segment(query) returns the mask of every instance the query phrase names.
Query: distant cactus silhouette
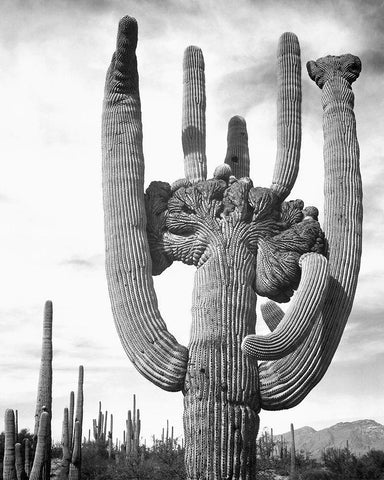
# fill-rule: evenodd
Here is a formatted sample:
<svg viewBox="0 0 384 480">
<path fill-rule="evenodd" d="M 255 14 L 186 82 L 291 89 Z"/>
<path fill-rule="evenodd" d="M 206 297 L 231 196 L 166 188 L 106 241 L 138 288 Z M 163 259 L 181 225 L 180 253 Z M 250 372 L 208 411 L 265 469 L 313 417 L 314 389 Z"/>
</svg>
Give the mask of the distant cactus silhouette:
<svg viewBox="0 0 384 480">
<path fill-rule="evenodd" d="M 184 420 L 187 478 L 192 479 L 255 478 L 255 449 L 260 409 L 277 410 L 296 406 L 320 380 L 326 371 L 339 342 L 352 305 L 360 263 L 362 214 L 358 148 L 353 110 L 353 95 L 350 84 L 358 77 L 360 61 L 354 56 L 328 57 L 308 64 L 308 72 L 321 88 L 324 113 L 325 209 L 324 235 L 318 222 L 318 209 L 306 206 L 301 200 L 286 201 L 298 174 L 301 138 L 301 71 L 299 42 L 294 34 L 286 33 L 280 38 L 277 57 L 278 65 L 277 158 L 270 188 L 255 187 L 249 176 L 249 156 L 245 121 L 240 117 L 231 118 L 228 128 L 228 145 L 225 164 L 216 168 L 213 178 L 206 180 L 204 59 L 200 48 L 188 47 L 184 56 L 184 81 L 182 131 L 185 177 L 173 183 L 152 182 L 144 195 L 144 166 L 140 100 L 136 56 L 137 22 L 126 16 L 120 21 L 116 49 L 107 75 L 103 113 L 103 177 L 107 276 L 114 319 L 124 349 L 137 369 L 153 383 L 168 391 L 182 390 L 184 397 Z M 177 260 L 197 267 L 192 302 L 192 330 L 188 348 L 180 345 L 168 331 L 159 311 L 152 275 L 159 274 Z M 276 306 L 264 311 L 271 333 L 264 337 L 255 334 L 257 294 L 278 302 L 288 302 L 297 291 L 285 315 Z"/>
</svg>

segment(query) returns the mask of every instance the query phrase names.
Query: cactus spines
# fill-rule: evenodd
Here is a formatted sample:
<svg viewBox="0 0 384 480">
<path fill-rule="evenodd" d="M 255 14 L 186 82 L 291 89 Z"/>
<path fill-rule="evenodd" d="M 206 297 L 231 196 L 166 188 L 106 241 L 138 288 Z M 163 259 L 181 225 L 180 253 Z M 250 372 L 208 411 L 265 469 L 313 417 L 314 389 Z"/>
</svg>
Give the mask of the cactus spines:
<svg viewBox="0 0 384 480">
<path fill-rule="evenodd" d="M 207 175 L 206 166 L 205 143 L 205 110 L 206 108 L 204 60 L 201 49 L 195 46 L 190 46 L 184 51 L 183 70 L 183 100 L 182 123 L 182 142 L 184 154 L 184 170 L 186 179 L 194 183 L 205 179 Z"/>
<path fill-rule="evenodd" d="M 15 417 L 13 409 L 8 409 L 5 411 L 4 426 L 4 432 L 5 436 L 4 441 L 4 449 L 3 472 L 3 480 L 16 480 L 15 455 Z"/>
<path fill-rule="evenodd" d="M 294 34 L 286 33 L 280 39 L 278 50 L 278 86 L 277 159 L 270 188 L 256 187 L 248 176 L 226 164 L 217 168 L 213 178 L 206 179 L 205 152 L 205 104 L 203 58 L 198 47 L 188 47 L 184 58 L 183 139 L 186 178 L 173 183 L 152 182 L 143 196 L 143 174 L 142 133 L 136 57 L 137 25 L 133 18 L 126 17 L 120 21 L 116 51 L 107 75 L 103 119 L 103 176 L 108 285 L 116 326 L 125 350 L 137 369 L 155 384 L 167 390 L 183 390 L 187 479 L 253 478 L 255 474 L 255 451 L 260 409 L 283 409 L 298 404 L 324 374 L 340 339 L 353 299 L 359 265 L 361 226 L 361 191 L 358 167 L 358 150 L 353 113 L 353 95 L 350 89 L 351 71 L 355 74 L 357 61 L 328 60 L 309 66 L 323 89 L 326 177 L 326 241 L 318 220 L 318 210 L 297 199 L 286 201 L 297 177 L 301 142 L 301 71 L 299 42 Z M 191 339 L 186 350 L 168 332 L 159 312 L 151 274 L 159 274 L 175 260 L 197 267 L 193 295 Z M 270 334 L 263 338 L 255 334 L 257 294 L 280 303 L 289 301 L 298 288 L 297 294 L 285 314 L 276 313 Z M 127 453 L 137 446 L 136 428 L 141 426 L 135 407 L 132 418 L 129 412 L 127 423 Z M 240 137 L 233 136 L 229 143 L 240 142 Z M 257 357 L 268 360 L 258 364 Z M 323 69 L 327 80 L 321 81 Z M 328 269 L 330 286 L 327 291 Z"/>
<path fill-rule="evenodd" d="M 296 180 L 299 167 L 301 140 L 301 69 L 300 48 L 298 40 L 295 34 L 287 32 L 280 37 L 279 41 L 277 54 L 278 76 L 277 122 L 277 154 L 271 189 L 283 200 L 288 196 Z"/>
<path fill-rule="evenodd" d="M 227 144 L 227 151 L 225 159 L 225 163 L 229 165 L 233 174 L 236 178 L 249 177 L 250 166 L 250 162 L 248 144 L 248 136 L 245 118 L 238 116 L 233 116 L 228 123 Z"/>
<path fill-rule="evenodd" d="M 30 480 L 40 480 L 41 476 L 46 465 L 47 446 L 47 442 L 50 441 L 50 424 L 51 418 L 49 412 L 45 411 L 41 411 L 38 429 L 37 440 L 33 464 L 29 479 Z M 49 444 L 49 450 L 51 447 L 50 442 Z"/>
<path fill-rule="evenodd" d="M 116 50 L 109 71 L 106 85 L 103 120 L 103 172 L 104 198 L 106 247 L 106 266 L 116 326 L 124 349 L 135 366 L 144 376 L 165 390 L 176 391 L 183 389 L 188 355 L 187 349 L 177 343 L 173 336 L 168 332 L 159 312 L 152 277 L 152 264 L 149 252 L 146 234 L 146 219 L 143 190 L 144 178 L 144 161 L 142 149 L 142 129 L 136 55 L 135 51 L 137 42 L 137 23 L 133 18 L 125 17 L 120 21 Z M 116 124 L 120 125 L 119 139 L 114 132 Z M 114 258 L 124 259 L 118 266 Z M 129 213 L 126 217 L 126 205 L 129 205 Z M 126 102 L 127 95 L 131 101 Z"/>
</svg>

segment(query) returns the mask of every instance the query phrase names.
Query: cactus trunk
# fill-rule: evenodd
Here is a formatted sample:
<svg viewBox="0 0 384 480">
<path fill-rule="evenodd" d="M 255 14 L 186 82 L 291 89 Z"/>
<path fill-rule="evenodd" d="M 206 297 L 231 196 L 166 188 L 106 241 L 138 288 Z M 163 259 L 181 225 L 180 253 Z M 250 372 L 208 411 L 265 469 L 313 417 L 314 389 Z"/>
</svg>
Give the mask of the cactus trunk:
<svg viewBox="0 0 384 480">
<path fill-rule="evenodd" d="M 187 474 L 189 479 L 241 478 L 245 479 L 252 478 L 255 473 L 255 452 L 259 406 L 257 393 L 258 387 L 257 363 L 254 359 L 245 357 L 241 349 L 241 342 L 245 335 L 254 332 L 256 316 L 255 314 L 256 298 L 252 285 L 254 270 L 252 262 L 246 263 L 241 254 L 237 258 L 238 264 L 231 262 L 231 258 L 218 248 L 216 253 L 196 272 L 192 311 L 193 315 L 191 337 L 189 348 L 190 355 L 186 379 L 184 405 L 184 421 Z"/>
</svg>

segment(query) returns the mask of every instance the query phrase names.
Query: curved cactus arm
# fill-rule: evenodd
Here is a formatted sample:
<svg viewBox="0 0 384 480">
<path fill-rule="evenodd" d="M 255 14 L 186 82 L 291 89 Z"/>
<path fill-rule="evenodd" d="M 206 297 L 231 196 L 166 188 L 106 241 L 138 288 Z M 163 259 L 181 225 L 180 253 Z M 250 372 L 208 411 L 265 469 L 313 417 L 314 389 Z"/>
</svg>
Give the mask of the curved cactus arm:
<svg viewBox="0 0 384 480">
<path fill-rule="evenodd" d="M 227 150 L 225 159 L 225 163 L 229 165 L 231 168 L 232 173 L 236 178 L 249 177 L 250 173 L 250 161 L 248 143 L 248 136 L 246 122 L 244 118 L 240 116 L 233 116 L 228 123 L 227 144 Z"/>
<path fill-rule="evenodd" d="M 279 196 L 280 200 L 284 200 L 289 194 L 294 185 L 297 177 L 299 166 L 301 142 L 301 67 L 300 48 L 298 40 L 295 34 L 287 32 L 280 36 L 277 53 L 278 87 L 277 112 L 277 153 L 271 189 Z"/>
<path fill-rule="evenodd" d="M 300 260 L 302 271 L 300 284 L 296 295 L 289 307 L 283 319 L 274 331 L 264 336 L 251 334 L 245 337 L 242 343 L 242 349 L 246 355 L 250 355 L 262 360 L 274 360 L 282 358 L 292 352 L 305 340 L 309 333 L 322 308 L 325 297 L 328 280 L 328 275 L 327 260 L 322 255 L 314 253 L 310 253 L 302 256 Z"/>
<path fill-rule="evenodd" d="M 260 377 L 262 408 L 269 410 L 290 408 L 298 404 L 321 379 L 329 366 L 340 340 L 352 306 L 360 266 L 362 227 L 362 190 L 359 166 L 359 150 L 356 132 L 356 125 L 353 111 L 354 99 L 351 84 L 358 76 L 361 68 L 360 59 L 351 55 L 344 55 L 340 57 L 327 57 L 309 63 L 308 68 L 310 75 L 322 89 L 325 175 L 325 218 L 324 229 L 328 243 L 328 259 L 330 275 L 329 285 L 322 313 L 307 339 L 294 353 L 278 361 L 260 363 Z"/>
<path fill-rule="evenodd" d="M 188 46 L 184 53 L 183 66 L 183 93 L 182 116 L 182 141 L 184 156 L 184 169 L 186 179 L 193 183 L 206 179 L 207 174 L 206 155 L 206 136 L 205 113 L 206 107 L 204 59 L 201 49 L 195 46 Z"/>
<path fill-rule="evenodd" d="M 103 179 L 104 199 L 107 279 L 114 318 L 117 330 L 126 353 L 135 366 L 144 376 L 163 389 L 173 391 L 180 390 L 184 383 L 188 354 L 187 349 L 177 343 L 175 339 L 167 330 L 159 311 L 152 278 L 152 266 L 146 234 L 146 221 L 143 186 L 144 180 L 144 161 L 142 149 L 142 129 L 137 64 L 135 52 L 137 43 L 137 21 L 130 17 L 124 17 L 119 25 L 116 51 L 107 75 L 103 112 L 102 132 L 103 152 Z"/>
<path fill-rule="evenodd" d="M 273 332 L 277 328 L 281 321 L 284 317 L 284 311 L 273 301 L 268 301 L 260 306 L 262 317 L 271 332 Z"/>
</svg>

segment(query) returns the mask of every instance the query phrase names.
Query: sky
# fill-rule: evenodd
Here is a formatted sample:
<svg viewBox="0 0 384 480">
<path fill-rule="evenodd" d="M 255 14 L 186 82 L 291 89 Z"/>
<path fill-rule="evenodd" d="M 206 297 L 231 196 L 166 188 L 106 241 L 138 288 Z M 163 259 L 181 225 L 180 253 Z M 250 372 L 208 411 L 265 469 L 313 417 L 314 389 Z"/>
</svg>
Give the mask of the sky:
<svg viewBox="0 0 384 480">
<path fill-rule="evenodd" d="M 381 136 L 384 129 L 384 4 L 379 1 L 265 1 L 235 0 L 221 1 L 131 0 L 3 1 L 0 19 L 0 152 L 0 246 L 0 330 L 0 416 L 6 408 L 19 409 L 19 427 L 33 427 L 41 344 L 42 315 L 45 299 L 54 301 L 54 332 L 53 437 L 60 441 L 63 408 L 68 405 L 70 391 L 76 389 L 78 365 L 85 365 L 84 433 L 91 427 L 101 400 L 104 410 L 114 414 L 115 436 L 121 438 L 125 420 L 134 392 L 142 415 L 142 438 L 159 437 L 168 418 L 179 438 L 182 434 L 182 393 L 165 393 L 140 376 L 124 354 L 113 324 L 104 269 L 104 243 L 101 180 L 101 109 L 105 75 L 114 49 L 118 20 L 127 13 L 137 19 L 139 26 L 138 58 L 146 166 L 146 185 L 152 180 L 172 181 L 183 176 L 183 158 L 181 140 L 182 59 L 184 49 L 191 44 L 202 47 L 206 64 L 208 172 L 225 161 L 227 121 L 236 113 L 247 118 L 252 178 L 256 186 L 270 186 L 276 149 L 276 45 L 283 31 L 293 31 L 300 39 L 303 67 L 303 130 L 300 173 L 290 198 L 302 198 L 307 205 L 323 206 L 322 125 L 320 91 L 306 74 L 305 62 L 329 54 L 351 53 L 360 56 L 363 65 L 361 76 L 353 86 L 364 191 L 364 221 L 362 265 L 354 307 L 338 350 L 322 382 L 295 408 L 279 412 L 261 412 L 261 427 L 267 426 L 280 433 L 288 431 L 291 422 L 298 428 L 307 425 L 320 429 L 340 422 L 369 418 L 384 423 L 384 305 L 383 251 L 384 237 L 384 152 Z M 188 345 L 194 267 L 175 264 L 154 280 L 160 309 L 169 329 L 181 344 Z M 267 331 L 260 319 L 257 332 Z"/>
</svg>

